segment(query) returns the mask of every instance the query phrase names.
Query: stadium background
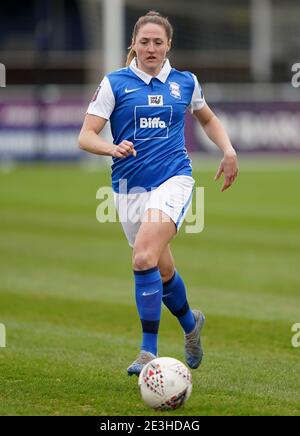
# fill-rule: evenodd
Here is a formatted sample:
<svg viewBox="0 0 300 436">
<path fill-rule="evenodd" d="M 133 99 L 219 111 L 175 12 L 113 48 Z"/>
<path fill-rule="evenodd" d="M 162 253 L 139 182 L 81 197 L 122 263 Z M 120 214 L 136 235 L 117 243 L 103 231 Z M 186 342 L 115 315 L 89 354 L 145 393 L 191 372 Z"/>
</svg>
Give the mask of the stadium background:
<svg viewBox="0 0 300 436">
<path fill-rule="evenodd" d="M 200 371 L 194 373 L 194 392 L 188 404 L 178 413 L 189 415 L 243 414 L 294 415 L 300 412 L 299 349 L 291 346 L 292 326 L 300 321 L 300 257 L 299 214 L 300 88 L 292 85 L 292 66 L 300 61 L 300 6 L 298 0 L 185 0 L 126 0 L 39 0 L 23 2 L 13 0 L 2 2 L 0 20 L 0 62 L 6 67 L 6 87 L 0 87 L 0 321 L 7 328 L 7 347 L 0 349 L 0 414 L 50 414 L 131 415 L 152 413 L 141 403 L 135 381 L 127 378 L 125 369 L 136 353 L 139 342 L 139 323 L 135 313 L 129 250 L 119 224 L 96 222 L 97 189 L 110 183 L 108 159 L 89 155 L 78 149 L 77 138 L 87 105 L 105 72 L 123 66 L 135 19 L 151 8 L 169 16 L 175 30 L 171 60 L 178 69 L 187 69 L 196 73 L 209 103 L 224 123 L 240 156 L 240 177 L 230 191 L 222 194 L 213 179 L 221 154 L 204 136 L 192 117 L 187 118 L 187 146 L 192 156 L 197 184 L 205 187 L 205 230 L 199 235 L 180 234 L 173 244 L 177 265 L 187 282 L 192 306 L 201 306 L 209 319 L 204 336 L 206 359 Z M 181 333 L 174 320 L 164 311 L 161 326 L 160 355 L 171 355 L 183 361 Z"/>
</svg>

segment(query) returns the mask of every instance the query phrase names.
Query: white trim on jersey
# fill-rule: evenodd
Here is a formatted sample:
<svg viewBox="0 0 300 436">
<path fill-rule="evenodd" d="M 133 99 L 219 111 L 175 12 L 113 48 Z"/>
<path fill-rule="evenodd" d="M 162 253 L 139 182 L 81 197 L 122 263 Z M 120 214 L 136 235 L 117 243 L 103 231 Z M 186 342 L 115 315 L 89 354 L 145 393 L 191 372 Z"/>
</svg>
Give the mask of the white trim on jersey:
<svg viewBox="0 0 300 436">
<path fill-rule="evenodd" d="M 87 110 L 87 114 L 96 115 L 105 119 L 108 121 L 114 109 L 115 105 L 115 98 L 108 78 L 105 76 L 99 86 L 99 90 L 96 99 L 90 103 Z"/>
<path fill-rule="evenodd" d="M 131 62 L 129 66 L 130 69 L 142 80 L 148 85 L 153 78 L 153 76 L 150 75 L 141 70 L 137 67 L 136 58 L 134 58 Z M 170 63 L 168 59 L 165 59 L 164 64 L 161 70 L 157 76 L 154 77 L 163 83 L 165 83 L 172 69 Z"/>
<path fill-rule="evenodd" d="M 205 103 L 206 103 L 197 78 L 192 72 L 192 74 L 195 82 L 195 86 L 190 105 L 188 107 L 191 113 L 192 113 L 196 110 L 200 110 L 204 107 Z"/>
</svg>

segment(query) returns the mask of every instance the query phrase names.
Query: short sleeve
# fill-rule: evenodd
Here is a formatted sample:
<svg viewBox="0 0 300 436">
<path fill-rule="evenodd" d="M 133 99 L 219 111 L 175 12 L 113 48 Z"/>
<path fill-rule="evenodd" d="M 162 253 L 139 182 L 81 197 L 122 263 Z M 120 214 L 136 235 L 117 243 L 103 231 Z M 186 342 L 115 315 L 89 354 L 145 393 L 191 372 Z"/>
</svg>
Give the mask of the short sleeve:
<svg viewBox="0 0 300 436">
<path fill-rule="evenodd" d="M 88 107 L 87 114 L 96 115 L 105 119 L 109 120 L 110 117 L 114 109 L 115 105 L 115 98 L 108 78 L 105 76 L 96 91 L 91 102 Z"/>
<path fill-rule="evenodd" d="M 198 81 L 197 77 L 193 74 L 192 74 L 195 83 L 194 90 L 189 108 L 190 112 L 193 113 L 193 111 L 202 109 L 203 108 L 205 104 L 205 100 L 202 89 Z"/>
</svg>

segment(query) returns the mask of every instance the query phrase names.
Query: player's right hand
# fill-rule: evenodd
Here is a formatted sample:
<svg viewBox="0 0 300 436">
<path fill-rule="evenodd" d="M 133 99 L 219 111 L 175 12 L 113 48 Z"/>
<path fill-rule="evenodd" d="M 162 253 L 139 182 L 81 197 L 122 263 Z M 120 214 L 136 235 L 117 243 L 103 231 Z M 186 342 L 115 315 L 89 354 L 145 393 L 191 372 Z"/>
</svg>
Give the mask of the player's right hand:
<svg viewBox="0 0 300 436">
<path fill-rule="evenodd" d="M 113 151 L 112 156 L 118 158 L 124 158 L 129 156 L 130 154 L 136 157 L 137 153 L 132 142 L 125 140 L 123 140 L 119 145 L 115 145 L 115 147 Z"/>
</svg>

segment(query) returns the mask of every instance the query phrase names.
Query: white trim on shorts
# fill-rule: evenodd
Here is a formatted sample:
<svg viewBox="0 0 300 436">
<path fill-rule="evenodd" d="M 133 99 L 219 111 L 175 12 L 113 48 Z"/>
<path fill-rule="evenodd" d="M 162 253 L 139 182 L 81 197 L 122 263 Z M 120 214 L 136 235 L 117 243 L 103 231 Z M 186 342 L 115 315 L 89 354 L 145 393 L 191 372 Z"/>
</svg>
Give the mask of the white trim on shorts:
<svg viewBox="0 0 300 436">
<path fill-rule="evenodd" d="M 158 209 L 164 212 L 175 224 L 178 232 L 183 222 L 192 200 L 193 192 L 195 182 L 192 176 L 179 175 L 172 177 L 164 182 L 157 188 L 151 191 L 147 191 L 136 193 L 130 193 L 126 194 L 114 193 L 114 199 L 116 208 L 125 234 L 129 244 L 133 248 L 136 236 L 144 217 L 145 213 L 148 209 Z"/>
</svg>

